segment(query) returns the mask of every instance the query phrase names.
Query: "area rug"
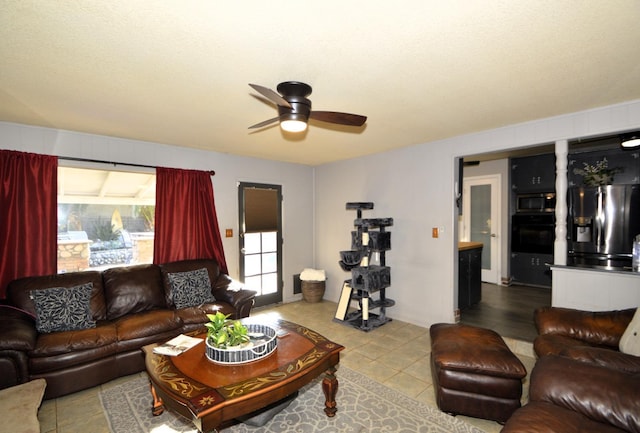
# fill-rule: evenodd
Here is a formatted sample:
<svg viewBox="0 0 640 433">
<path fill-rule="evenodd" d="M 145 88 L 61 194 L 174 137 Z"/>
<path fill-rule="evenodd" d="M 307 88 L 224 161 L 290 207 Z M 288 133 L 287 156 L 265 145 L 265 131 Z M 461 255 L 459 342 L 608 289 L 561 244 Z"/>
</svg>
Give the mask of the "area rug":
<svg viewBox="0 0 640 433">
<path fill-rule="evenodd" d="M 334 418 L 328 418 L 324 412 L 324 396 L 319 378 L 302 388 L 297 398 L 286 408 L 276 415 L 264 427 L 254 427 L 244 424 L 238 424 L 223 430 L 223 433 L 352 433 L 413 433 L 417 432 L 432 433 L 457 432 L 464 433 L 483 433 L 479 429 L 461 420 L 445 414 L 436 409 L 404 395 L 341 365 L 338 372 L 339 386 L 337 397 L 338 412 Z M 198 433 L 192 423 L 167 411 L 155 418 L 151 413 L 151 398 L 147 378 L 138 376 L 131 380 L 100 392 L 100 399 L 112 433 Z"/>
</svg>

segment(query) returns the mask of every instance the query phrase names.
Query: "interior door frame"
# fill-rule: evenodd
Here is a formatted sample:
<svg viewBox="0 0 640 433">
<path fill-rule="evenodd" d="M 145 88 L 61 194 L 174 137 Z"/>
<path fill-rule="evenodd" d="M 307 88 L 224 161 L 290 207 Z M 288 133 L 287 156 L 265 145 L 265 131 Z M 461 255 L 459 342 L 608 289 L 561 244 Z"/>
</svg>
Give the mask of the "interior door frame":
<svg viewBox="0 0 640 433">
<path fill-rule="evenodd" d="M 277 292 L 268 294 L 256 296 L 254 306 L 258 307 L 282 302 L 283 298 L 283 287 L 284 285 L 282 259 L 283 252 L 282 219 L 282 186 L 280 185 L 249 182 L 238 182 L 238 189 L 239 241 L 239 277 L 244 283 L 244 269 L 245 265 L 244 256 L 244 236 L 246 231 L 245 218 L 245 196 L 244 191 L 247 189 L 264 189 L 276 191 L 277 210 Z"/>
<path fill-rule="evenodd" d="M 473 176 L 463 178 L 463 231 L 462 240 L 470 241 L 470 204 L 471 198 L 470 190 L 471 186 L 487 185 L 491 185 L 491 218 L 492 222 L 491 226 L 492 232 L 490 236 L 491 242 L 491 261 L 492 267 L 487 270 L 482 268 L 482 281 L 493 284 L 501 284 L 501 266 L 502 250 L 501 235 L 502 231 L 501 210 L 502 206 L 501 199 L 502 175 L 498 174 L 491 174 L 487 175 Z"/>
</svg>

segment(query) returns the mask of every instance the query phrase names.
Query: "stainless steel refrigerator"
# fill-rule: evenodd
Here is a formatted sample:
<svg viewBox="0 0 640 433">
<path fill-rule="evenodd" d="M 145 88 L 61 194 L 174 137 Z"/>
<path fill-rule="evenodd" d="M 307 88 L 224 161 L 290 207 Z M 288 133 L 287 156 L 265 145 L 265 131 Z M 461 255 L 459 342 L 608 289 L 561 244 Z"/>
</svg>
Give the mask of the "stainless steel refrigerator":
<svg viewBox="0 0 640 433">
<path fill-rule="evenodd" d="M 569 189 L 568 200 L 568 264 L 577 266 L 600 267 L 608 269 L 631 269 L 633 241 L 634 237 L 640 233 L 640 185 L 608 185 L 599 187 L 573 187 Z"/>
</svg>

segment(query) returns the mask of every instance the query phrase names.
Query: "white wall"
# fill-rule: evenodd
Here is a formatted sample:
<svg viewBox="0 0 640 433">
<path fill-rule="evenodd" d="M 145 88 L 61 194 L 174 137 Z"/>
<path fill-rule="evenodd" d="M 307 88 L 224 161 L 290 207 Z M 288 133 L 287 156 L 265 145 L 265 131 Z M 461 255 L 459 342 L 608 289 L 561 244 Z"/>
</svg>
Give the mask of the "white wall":
<svg viewBox="0 0 640 433">
<path fill-rule="evenodd" d="M 454 197 L 455 161 L 456 157 L 545 144 L 558 140 L 601 135 L 640 128 L 640 99 L 627 103 L 570 114 L 414 146 L 384 153 L 320 166 L 316 170 L 316 267 L 327 270 L 328 278 L 326 298 L 337 301 L 342 280 L 350 277 L 338 266 L 339 250 L 350 249 L 350 234 L 355 212 L 344 210 L 347 201 L 375 201 L 375 210 L 364 213 L 364 217 L 394 217 L 394 226 L 390 228 L 392 249 L 387 255 L 387 263 L 391 268 L 391 287 L 387 289 L 387 296 L 396 301 L 396 305 L 386 311 L 389 317 L 425 326 L 438 322 L 452 322 L 454 318 L 454 298 L 456 265 L 457 218 Z M 444 227 L 445 231 L 437 239 L 431 238 L 431 227 Z"/>
<path fill-rule="evenodd" d="M 299 299 L 300 295 L 293 295 L 292 276 L 300 272 L 303 268 L 313 266 L 313 208 L 314 204 L 313 187 L 313 170 L 310 166 L 270 161 L 146 142 L 130 140 L 0 122 L 0 149 L 16 150 L 43 154 L 188 169 L 215 170 L 216 174 L 213 178 L 214 193 L 217 213 L 230 275 L 237 278 L 239 273 L 238 222 L 237 183 L 242 181 L 282 185 L 283 198 L 283 221 L 284 253 L 283 258 L 284 302 Z M 224 228 L 234 228 L 233 238 L 224 238 Z"/>
<path fill-rule="evenodd" d="M 283 188 L 285 302 L 297 298 L 290 294 L 292 275 L 309 266 L 326 270 L 328 276 L 326 298 L 337 302 L 342 281 L 350 276 L 338 266 L 340 250 L 350 249 L 350 237 L 355 211 L 345 211 L 345 203 L 351 201 L 373 201 L 376 209 L 364 213 L 365 217 L 394 217 L 394 226 L 390 228 L 392 248 L 387 254 L 387 263 L 391 268 L 392 285 L 387 292 L 389 298 L 396 300 L 396 305 L 387 311 L 389 317 L 425 326 L 438 322 L 452 322 L 454 318 L 454 292 L 457 281 L 457 215 L 454 196 L 457 157 L 551 143 L 557 140 L 593 136 L 640 129 L 640 100 L 501 128 L 316 167 L 275 162 L 150 143 L 0 122 L 0 148 L 48 154 L 183 168 L 215 170 L 214 187 L 220 227 L 237 229 L 237 181 L 247 181 L 281 184 Z M 232 276 L 238 276 L 238 243 L 235 237 L 224 241 L 225 252 Z M 444 227 L 438 239 L 431 238 L 431 227 Z"/>
</svg>

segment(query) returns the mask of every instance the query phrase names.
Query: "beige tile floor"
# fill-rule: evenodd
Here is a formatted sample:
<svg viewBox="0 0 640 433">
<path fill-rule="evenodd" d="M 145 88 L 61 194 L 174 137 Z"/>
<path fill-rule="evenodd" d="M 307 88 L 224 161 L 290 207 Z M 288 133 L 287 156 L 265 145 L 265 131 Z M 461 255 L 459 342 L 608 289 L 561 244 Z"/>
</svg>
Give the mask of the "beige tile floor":
<svg viewBox="0 0 640 433">
<path fill-rule="evenodd" d="M 367 333 L 333 321 L 336 304 L 331 302 L 308 303 L 301 301 L 292 303 L 254 310 L 251 316 L 265 316 L 271 318 L 281 318 L 304 325 L 341 344 L 346 348 L 342 353 L 340 364 L 366 375 L 417 400 L 436 407 L 435 397 L 431 379 L 429 356 L 430 344 L 428 329 L 395 320 Z M 100 389 L 120 383 L 129 378 L 120 378 L 104 385 L 59 398 L 43 402 L 38 414 L 41 424 L 41 433 L 108 433 L 109 429 L 98 396 Z M 530 373 L 535 361 L 531 344 L 505 338 L 507 343 L 523 362 Z M 460 417 L 466 421 L 489 433 L 500 431 L 501 427 L 498 423 L 469 417 Z M 528 377 L 524 384 L 524 400 L 528 392 Z"/>
</svg>

